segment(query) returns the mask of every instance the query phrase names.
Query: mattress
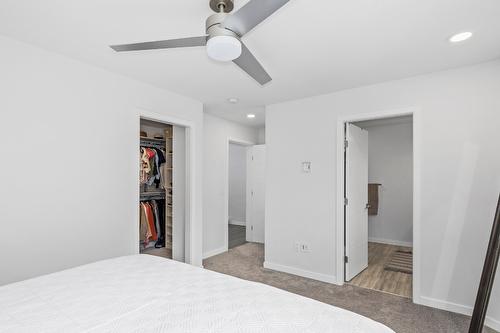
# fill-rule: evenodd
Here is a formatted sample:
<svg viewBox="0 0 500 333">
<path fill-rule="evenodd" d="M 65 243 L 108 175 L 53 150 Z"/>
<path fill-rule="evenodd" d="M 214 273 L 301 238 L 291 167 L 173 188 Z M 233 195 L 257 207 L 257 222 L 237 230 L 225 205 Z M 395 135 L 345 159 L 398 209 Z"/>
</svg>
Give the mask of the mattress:
<svg viewBox="0 0 500 333">
<path fill-rule="evenodd" d="M 0 287 L 0 332 L 203 332 L 253 332 L 284 332 L 388 333 L 393 331 L 379 323 L 357 314 L 265 285 L 247 281 L 170 260 L 147 255 L 135 255 L 106 260 Z"/>
</svg>

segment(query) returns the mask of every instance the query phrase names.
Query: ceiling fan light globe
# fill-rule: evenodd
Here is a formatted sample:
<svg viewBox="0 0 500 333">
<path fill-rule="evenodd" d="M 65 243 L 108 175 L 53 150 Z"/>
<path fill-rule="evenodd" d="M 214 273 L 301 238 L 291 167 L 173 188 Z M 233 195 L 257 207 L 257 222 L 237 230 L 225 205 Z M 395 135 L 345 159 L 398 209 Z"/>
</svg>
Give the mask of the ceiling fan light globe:
<svg viewBox="0 0 500 333">
<path fill-rule="evenodd" d="M 207 53 L 210 58 L 215 60 L 224 62 L 231 61 L 235 59 L 239 58 L 242 52 L 242 47 L 241 43 L 237 38 L 230 36 L 214 36 L 208 40 L 206 47 Z"/>
</svg>

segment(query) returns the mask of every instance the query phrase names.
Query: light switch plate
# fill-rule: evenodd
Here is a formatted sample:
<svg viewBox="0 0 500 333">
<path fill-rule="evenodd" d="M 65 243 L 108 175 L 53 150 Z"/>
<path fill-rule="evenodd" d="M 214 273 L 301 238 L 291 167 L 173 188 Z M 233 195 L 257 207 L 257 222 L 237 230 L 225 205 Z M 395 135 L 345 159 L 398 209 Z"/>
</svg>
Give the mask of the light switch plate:
<svg viewBox="0 0 500 333">
<path fill-rule="evenodd" d="M 311 171 L 311 162 L 302 162 L 302 172 L 306 173 L 310 173 Z"/>
</svg>

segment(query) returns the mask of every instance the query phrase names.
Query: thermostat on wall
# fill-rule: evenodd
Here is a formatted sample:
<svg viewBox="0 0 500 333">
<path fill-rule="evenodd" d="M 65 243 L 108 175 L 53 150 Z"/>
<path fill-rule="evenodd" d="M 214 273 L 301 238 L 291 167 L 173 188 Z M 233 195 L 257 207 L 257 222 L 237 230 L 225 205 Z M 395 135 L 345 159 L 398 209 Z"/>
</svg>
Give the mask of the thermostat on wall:
<svg viewBox="0 0 500 333">
<path fill-rule="evenodd" d="M 306 173 L 310 173 L 311 171 L 311 162 L 302 162 L 302 172 Z"/>
</svg>

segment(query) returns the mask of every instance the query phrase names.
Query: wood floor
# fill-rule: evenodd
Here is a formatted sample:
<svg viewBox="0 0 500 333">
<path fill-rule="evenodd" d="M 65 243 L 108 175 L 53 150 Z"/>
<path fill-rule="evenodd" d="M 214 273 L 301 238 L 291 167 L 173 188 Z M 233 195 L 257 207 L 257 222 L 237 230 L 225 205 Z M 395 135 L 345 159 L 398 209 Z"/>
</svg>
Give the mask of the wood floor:
<svg viewBox="0 0 500 333">
<path fill-rule="evenodd" d="M 350 281 L 347 283 L 356 286 L 381 291 L 405 297 L 411 298 L 412 294 L 412 274 L 384 270 L 384 265 L 390 260 L 392 255 L 395 251 L 402 250 L 409 251 L 411 248 L 376 243 L 369 243 L 369 267 Z"/>
<path fill-rule="evenodd" d="M 245 226 L 241 226 L 229 224 L 228 241 L 228 245 L 229 249 L 242 245 L 246 243 L 246 228 Z"/>
</svg>

